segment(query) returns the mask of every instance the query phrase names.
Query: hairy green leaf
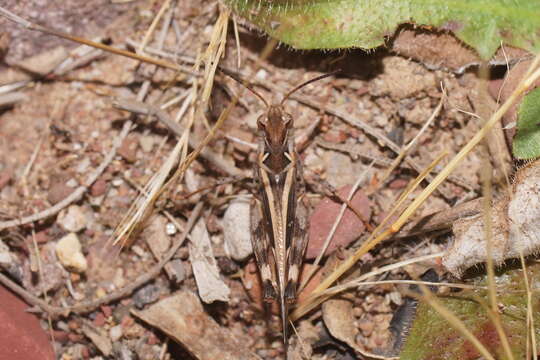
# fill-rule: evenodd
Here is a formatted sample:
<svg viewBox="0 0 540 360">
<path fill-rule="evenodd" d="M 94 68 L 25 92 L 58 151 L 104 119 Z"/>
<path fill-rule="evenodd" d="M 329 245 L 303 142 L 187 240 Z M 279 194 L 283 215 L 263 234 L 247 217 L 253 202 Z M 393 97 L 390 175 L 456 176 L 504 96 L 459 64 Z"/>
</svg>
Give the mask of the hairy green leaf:
<svg viewBox="0 0 540 360">
<path fill-rule="evenodd" d="M 522 159 L 532 159 L 540 156 L 540 88 L 537 88 L 524 97 L 522 102 L 520 105 L 518 113 L 517 132 L 512 144 L 514 157 Z"/>
<path fill-rule="evenodd" d="M 295 48 L 304 49 L 329 49 L 354 47 L 368 49 L 374 48 L 384 44 L 386 38 L 393 35 L 399 25 L 406 23 L 452 31 L 461 40 L 475 49 L 482 58 L 489 59 L 502 43 L 532 51 L 539 50 L 540 24 L 540 0 L 351 0 L 224 0 L 238 14 L 246 18 L 270 35 Z"/>
<path fill-rule="evenodd" d="M 476 359 L 481 357 L 476 348 L 457 331 L 453 329 L 445 319 L 426 303 L 421 303 L 418 307 L 416 317 L 400 355 L 400 360 L 445 359 L 449 360 Z M 501 309 L 501 323 L 506 334 L 515 359 L 526 359 L 527 338 L 529 334 L 527 330 L 527 298 L 521 269 L 508 271 L 496 277 L 497 299 Z M 486 290 L 466 290 L 454 295 L 439 298 L 443 305 L 463 322 L 469 330 L 488 350 L 497 359 L 506 359 L 501 340 L 493 323 L 487 314 L 485 306 L 489 303 Z M 540 338 L 540 305 L 536 291 L 534 291 L 531 302 L 534 320 L 536 337 Z M 537 279 L 540 274 L 540 264 L 533 263 L 527 268 L 529 281 Z M 486 286 L 486 278 L 475 280 L 474 284 Z M 478 298 L 482 299 L 483 305 L 478 302 Z"/>
</svg>

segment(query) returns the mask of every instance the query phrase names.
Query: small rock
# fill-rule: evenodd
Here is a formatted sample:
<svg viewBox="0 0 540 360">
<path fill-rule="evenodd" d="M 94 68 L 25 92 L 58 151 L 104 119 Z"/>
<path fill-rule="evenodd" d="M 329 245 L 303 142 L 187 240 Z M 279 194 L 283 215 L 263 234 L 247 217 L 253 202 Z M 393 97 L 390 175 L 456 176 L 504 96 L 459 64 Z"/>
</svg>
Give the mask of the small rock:
<svg viewBox="0 0 540 360">
<path fill-rule="evenodd" d="M 98 313 L 97 313 L 93 321 L 93 324 L 97 327 L 103 327 L 106 323 L 106 319 L 104 314 L 100 312 Z"/>
<path fill-rule="evenodd" d="M 57 66 L 67 58 L 69 54 L 66 49 L 62 46 L 58 46 L 50 50 L 42 52 L 37 55 L 30 57 L 28 57 L 16 63 L 16 67 L 21 68 L 31 73 L 38 74 L 44 76 L 51 72 Z"/>
<path fill-rule="evenodd" d="M 93 327 L 88 324 L 82 326 L 82 331 L 85 336 L 89 338 L 103 355 L 108 356 L 112 353 L 112 344 L 110 340 L 102 330 Z"/>
<path fill-rule="evenodd" d="M 6 267 L 10 267 L 14 263 L 14 259 L 13 255 L 9 252 L 9 247 L 6 245 L 0 239 L 0 266 L 6 268 Z"/>
<path fill-rule="evenodd" d="M 60 226 L 66 231 L 75 233 L 80 231 L 86 227 L 87 220 L 85 214 L 80 206 L 75 205 L 71 205 L 65 210 L 61 211 L 58 217 L 57 221 Z"/>
<path fill-rule="evenodd" d="M 119 340 L 122 336 L 123 334 L 122 327 L 121 325 L 117 325 L 113 327 L 109 330 L 109 335 L 112 341 L 115 342 Z"/>
<path fill-rule="evenodd" d="M 106 190 L 107 186 L 106 180 L 102 179 L 97 179 L 91 187 L 90 192 L 91 196 L 96 197 L 98 197 L 104 194 Z"/>
<path fill-rule="evenodd" d="M 5 359 L 34 359 L 53 360 L 55 357 L 48 334 L 41 328 L 39 320 L 36 316 L 26 311 L 29 308 L 27 304 L 4 287 L 0 286 L 0 319 L 0 330 L 2 334 L 0 337 L 0 358 Z"/>
<path fill-rule="evenodd" d="M 128 162 L 132 163 L 136 161 L 136 155 L 138 144 L 137 139 L 133 137 L 127 137 L 122 143 L 117 152 L 118 154 Z"/>
<path fill-rule="evenodd" d="M 73 188 L 69 187 L 63 182 L 59 181 L 61 182 L 53 182 L 53 183 L 49 188 L 48 192 L 47 199 L 52 205 L 56 204 L 64 199 L 68 196 L 73 192 Z"/>
<path fill-rule="evenodd" d="M 134 304 L 138 309 L 142 309 L 145 305 L 157 301 L 160 295 L 161 291 L 160 287 L 155 284 L 149 284 L 136 291 L 133 297 Z"/>
<path fill-rule="evenodd" d="M 139 139 L 139 145 L 140 145 L 143 152 L 148 153 L 151 151 L 152 151 L 154 144 L 154 138 L 150 135 L 142 135 Z"/>
<path fill-rule="evenodd" d="M 73 271 L 81 273 L 87 270 L 87 262 L 84 256 L 81 251 L 81 245 L 77 236 L 75 233 L 70 233 L 61 239 L 60 239 L 56 245 L 56 253 L 61 264 L 66 268 Z"/>
<path fill-rule="evenodd" d="M 375 325 L 373 321 L 368 320 L 364 319 L 361 319 L 356 323 L 358 327 L 362 333 L 365 337 L 369 337 L 372 333 L 374 329 Z"/>
<path fill-rule="evenodd" d="M 69 179 L 66 183 L 66 187 L 67 186 L 71 188 L 76 188 L 79 184 L 77 180 L 73 178 Z"/>
<path fill-rule="evenodd" d="M 79 173 L 83 174 L 88 172 L 88 168 L 90 167 L 91 163 L 90 158 L 86 157 L 84 159 L 77 164 L 76 171 Z"/>
<path fill-rule="evenodd" d="M 308 246 L 306 253 L 306 258 L 312 259 L 318 256 L 335 221 L 340 211 L 341 205 L 329 199 L 324 199 L 316 205 L 316 206 L 310 217 L 309 239 Z M 328 255 L 339 247 L 345 247 L 351 242 L 362 235 L 365 230 L 365 225 L 351 209 L 347 208 L 324 255 Z M 357 191 L 350 203 L 361 214 L 364 220 L 369 220 L 371 216 L 371 205 L 369 199 L 362 191 Z M 352 186 L 348 185 L 341 188 L 337 191 L 341 197 L 346 198 Z"/>
<path fill-rule="evenodd" d="M 166 224 L 166 234 L 170 236 L 175 235 L 177 231 L 177 230 L 176 226 L 172 223 L 171 224 L 170 222 Z"/>
<path fill-rule="evenodd" d="M 171 238 L 167 235 L 166 230 L 167 218 L 161 215 L 155 215 L 149 219 L 148 226 L 144 229 L 143 235 L 150 249 L 156 258 L 161 258 L 164 253 L 168 250 L 171 245 Z"/>
<path fill-rule="evenodd" d="M 239 268 L 237 264 L 232 260 L 228 257 L 222 256 L 217 258 L 217 263 L 219 268 L 222 273 L 226 275 L 230 275 L 235 273 L 237 272 Z"/>
<path fill-rule="evenodd" d="M 224 245 L 226 253 L 235 260 L 240 261 L 244 260 L 252 254 L 250 223 L 250 205 L 248 201 L 242 200 L 236 200 L 231 202 L 224 215 L 223 220 Z"/>
<path fill-rule="evenodd" d="M 183 262 L 179 259 L 174 259 L 165 265 L 165 269 L 167 273 L 171 279 L 173 281 L 177 284 L 181 283 L 186 277 L 186 270 Z"/>
</svg>

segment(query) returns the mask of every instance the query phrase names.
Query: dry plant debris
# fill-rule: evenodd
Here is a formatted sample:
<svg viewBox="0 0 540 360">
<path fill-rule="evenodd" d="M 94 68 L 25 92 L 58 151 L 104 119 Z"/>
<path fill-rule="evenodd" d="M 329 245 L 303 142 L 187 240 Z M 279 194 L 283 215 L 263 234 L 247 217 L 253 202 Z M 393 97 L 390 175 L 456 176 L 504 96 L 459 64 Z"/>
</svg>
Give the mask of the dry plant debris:
<svg viewBox="0 0 540 360">
<path fill-rule="evenodd" d="M 0 44 L 0 167 L 0 281 L 27 301 L 46 327 L 59 358 L 163 359 L 284 358 L 276 312 L 262 302 L 260 280 L 251 256 L 248 206 L 258 117 L 262 109 L 257 99 L 215 70 L 218 65 L 248 81 L 267 98 L 282 96 L 285 89 L 338 67 L 344 70 L 337 78 L 314 83 L 292 96 L 286 107 L 291 110 L 305 170 L 311 213 L 310 244 L 302 276 L 313 275 L 298 299 L 302 305 L 334 266 L 349 256 L 392 209 L 403 190 L 443 150 L 453 157 L 484 123 L 475 114 L 487 118 L 495 105 L 480 85 L 486 82 L 472 71 L 461 71 L 474 65 L 468 50 L 451 43 L 458 62 L 451 63 L 418 54 L 416 62 L 383 50 L 368 54 L 355 51 L 344 53 L 295 52 L 285 48 L 275 49 L 267 59 L 258 56 L 268 42 L 242 26 L 238 26 L 242 67 L 238 70 L 234 28 L 216 2 L 99 2 L 93 10 L 74 0 L 64 3 L 60 22 L 54 11 L 56 5 L 32 5 L 40 23 L 100 41 L 109 41 L 120 48 L 143 48 L 144 54 L 172 66 L 161 68 L 25 30 L 0 17 L 0 25 L 8 29 Z M 503 175 L 515 169 L 505 145 L 490 145 L 489 153 L 480 147 L 469 154 L 436 193 L 421 206 L 412 224 L 392 240 L 363 256 L 342 281 L 353 281 L 362 274 L 399 261 L 448 251 L 443 264 L 456 275 L 486 259 L 479 200 L 466 201 L 480 197 L 479 172 L 487 160 L 496 165 L 501 151 L 504 167 L 493 186 L 494 261 L 537 252 L 538 197 L 537 162 L 516 171 L 511 192 Z M 356 283 L 302 318 L 289 348 L 289 358 L 335 359 L 356 358 L 389 346 L 391 317 L 404 302 L 397 286 L 387 283 L 364 286 Z M 428 267 L 446 273 L 439 260 L 432 259 L 387 270 L 364 280 L 419 278 Z M 320 266 L 313 265 L 353 183 L 369 168 L 368 174 L 347 208 Z M 121 251 L 109 243 L 134 203 L 141 201 L 140 220 L 128 224 L 129 244 Z M 446 93 L 442 109 L 398 167 L 383 179 L 397 154 L 415 137 L 442 99 L 441 83 Z M 406 47 L 408 32 L 404 30 L 393 47 L 407 56 L 418 51 Z M 231 112 L 211 139 L 207 137 L 225 108 Z M 27 19 L 32 14 L 9 0 L 7 9 Z M 494 78 L 488 84 L 496 102 L 502 79 Z M 323 190 L 321 181 L 338 188 L 335 195 Z M 428 182 L 442 170 L 440 165 L 427 178 Z M 188 171 L 174 177 L 174 171 L 190 166 Z M 234 108 L 230 105 L 236 94 L 242 94 Z M 175 179 L 163 194 L 161 185 Z M 500 98 L 511 96 L 505 87 Z M 476 228 L 475 242 L 468 235 Z M 195 149 L 200 156 L 188 156 Z"/>
<path fill-rule="evenodd" d="M 499 265 L 508 259 L 537 254 L 540 248 L 540 238 L 536 235 L 540 233 L 540 161 L 535 161 L 518 170 L 515 176 L 512 192 L 509 197 L 504 197 L 492 205 L 492 227 L 493 231 L 492 244 L 492 257 L 494 262 Z M 456 276 L 460 277 L 464 271 L 475 265 L 486 262 L 487 256 L 484 221 L 481 216 L 477 215 L 472 217 L 460 219 L 453 224 L 452 229 L 455 236 L 454 242 L 443 259 L 443 265 Z"/>
<path fill-rule="evenodd" d="M 142 312 L 133 311 L 135 315 L 153 326 L 157 327 L 184 346 L 192 354 L 198 359 L 203 360 L 223 359 L 227 360 L 260 359 L 256 355 L 246 350 L 243 345 L 250 340 L 239 338 L 225 328 L 219 326 L 204 310 L 197 296 L 188 291 L 180 291 L 169 297 L 160 301 Z"/>
</svg>

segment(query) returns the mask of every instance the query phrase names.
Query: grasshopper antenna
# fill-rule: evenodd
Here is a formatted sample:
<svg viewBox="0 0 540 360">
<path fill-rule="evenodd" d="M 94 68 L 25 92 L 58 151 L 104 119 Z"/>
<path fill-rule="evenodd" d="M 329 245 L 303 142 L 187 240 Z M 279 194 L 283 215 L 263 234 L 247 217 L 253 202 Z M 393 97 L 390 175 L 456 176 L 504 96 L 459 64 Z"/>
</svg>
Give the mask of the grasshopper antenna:
<svg viewBox="0 0 540 360">
<path fill-rule="evenodd" d="M 298 90 L 305 86 L 309 84 L 331 76 L 336 74 L 337 73 L 341 72 L 341 68 L 332 72 L 314 78 L 304 82 L 298 85 L 288 92 L 284 97 L 280 104 L 282 105 L 288 98 L 291 95 Z"/>
<path fill-rule="evenodd" d="M 266 107 L 269 107 L 269 104 L 264 97 L 253 89 L 247 82 L 242 80 L 235 75 L 228 71 L 222 68 L 218 67 L 219 70 L 224 74 L 237 82 L 243 86 L 255 95 L 260 99 L 262 100 Z"/>
</svg>

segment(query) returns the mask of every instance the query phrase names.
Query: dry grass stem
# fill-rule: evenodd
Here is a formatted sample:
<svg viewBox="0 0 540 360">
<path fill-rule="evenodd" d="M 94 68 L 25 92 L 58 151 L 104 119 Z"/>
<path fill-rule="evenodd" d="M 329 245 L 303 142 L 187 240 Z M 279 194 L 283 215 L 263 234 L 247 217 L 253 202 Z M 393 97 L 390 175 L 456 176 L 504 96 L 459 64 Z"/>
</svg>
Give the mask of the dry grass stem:
<svg viewBox="0 0 540 360">
<path fill-rule="evenodd" d="M 342 219 L 345 212 L 348 207 L 347 203 L 343 203 L 341 207 L 337 217 L 330 231 L 327 236 L 319 253 L 313 264 L 313 267 L 302 282 L 299 289 L 303 289 L 312 277 L 317 270 L 317 267 L 322 259 Z M 373 165 L 373 161 L 360 175 L 357 180 L 353 185 L 346 199 L 348 203 L 351 201 L 359 187 L 362 182 L 364 182 L 367 176 Z"/>
<path fill-rule="evenodd" d="M 310 305 L 309 303 L 310 299 L 314 299 L 319 295 L 347 271 L 366 253 L 378 244 L 396 232 L 397 231 L 393 231 L 393 226 L 379 235 L 378 234 L 386 224 L 391 215 L 389 214 L 386 219 L 381 222 L 366 241 L 365 241 L 355 253 L 343 262 L 317 286 L 312 295 L 306 301 L 299 305 L 292 315 L 296 318 L 307 312 Z M 445 154 L 442 154 L 434 160 L 427 169 L 420 174 L 401 196 L 402 202 L 426 176 L 431 170 L 442 158 Z M 399 200 L 398 203 L 392 210 L 394 212 L 398 210 L 401 202 Z"/>
</svg>

